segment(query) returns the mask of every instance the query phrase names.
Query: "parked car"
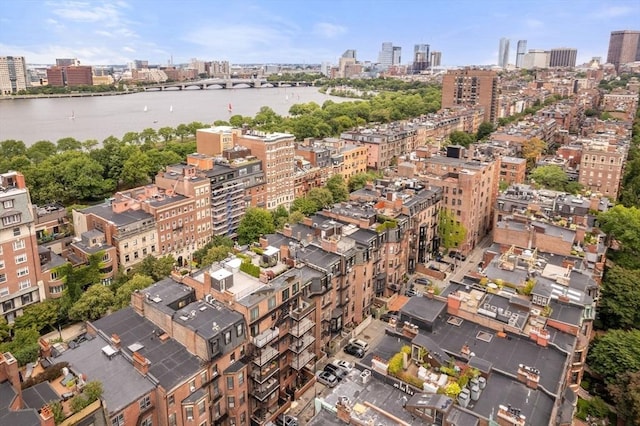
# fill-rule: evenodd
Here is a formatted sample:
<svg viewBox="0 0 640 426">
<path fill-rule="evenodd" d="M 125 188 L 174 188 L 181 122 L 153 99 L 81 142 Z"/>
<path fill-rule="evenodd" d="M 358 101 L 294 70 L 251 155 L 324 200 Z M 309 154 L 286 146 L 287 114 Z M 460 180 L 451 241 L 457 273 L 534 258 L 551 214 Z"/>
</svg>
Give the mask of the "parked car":
<svg viewBox="0 0 640 426">
<path fill-rule="evenodd" d="M 398 320 L 399 316 L 397 313 L 397 311 L 391 311 L 384 314 L 380 317 L 381 320 L 385 322 L 389 322 L 390 320 L 394 318 Z M 395 314 L 391 313 L 394 312 L 395 312 Z"/>
<path fill-rule="evenodd" d="M 466 256 L 456 250 L 451 250 L 448 255 L 450 258 L 459 260 L 464 261 L 466 260 Z"/>
<path fill-rule="evenodd" d="M 348 375 L 348 371 L 338 366 L 331 364 L 329 364 L 324 367 L 324 371 L 326 371 L 336 376 L 339 381 L 343 379 Z"/>
<path fill-rule="evenodd" d="M 409 289 L 405 291 L 405 296 L 410 297 L 416 296 L 417 294 L 417 292 L 413 289 Z"/>
<path fill-rule="evenodd" d="M 365 354 L 365 352 L 361 347 L 351 344 L 347 344 L 344 349 L 344 352 L 351 355 L 355 356 L 359 358 L 363 358 Z"/>
<path fill-rule="evenodd" d="M 430 285 L 432 284 L 431 280 L 430 280 L 426 278 L 417 278 L 413 281 L 417 284 L 424 285 Z"/>
<path fill-rule="evenodd" d="M 355 345 L 361 348 L 366 352 L 369 348 L 369 344 L 361 339 L 353 338 L 349 340 L 349 344 Z"/>
<path fill-rule="evenodd" d="M 324 371 L 319 371 L 317 374 L 317 381 L 329 387 L 335 387 L 338 382 L 338 380 L 336 376 L 329 372 L 322 370 Z"/>
<path fill-rule="evenodd" d="M 354 364 L 345 360 L 335 359 L 331 364 L 338 366 L 349 372 L 354 368 Z"/>
<path fill-rule="evenodd" d="M 437 271 L 440 271 L 440 268 L 438 266 L 431 264 L 427 267 L 429 267 L 429 269 Z"/>
</svg>

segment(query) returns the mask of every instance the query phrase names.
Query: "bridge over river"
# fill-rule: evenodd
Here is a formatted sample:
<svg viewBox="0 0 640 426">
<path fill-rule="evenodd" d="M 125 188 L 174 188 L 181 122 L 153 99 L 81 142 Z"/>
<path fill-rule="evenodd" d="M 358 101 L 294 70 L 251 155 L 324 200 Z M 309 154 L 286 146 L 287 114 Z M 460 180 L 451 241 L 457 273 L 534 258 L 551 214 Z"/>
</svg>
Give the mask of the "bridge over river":
<svg viewBox="0 0 640 426">
<path fill-rule="evenodd" d="M 200 89 L 202 90 L 211 88 L 222 89 L 232 89 L 238 87 L 261 88 L 296 87 L 302 87 L 315 86 L 315 81 L 268 81 L 265 79 L 208 79 L 204 80 L 183 82 L 174 82 L 151 85 L 143 87 L 144 91 L 184 90 L 187 89 Z"/>
</svg>

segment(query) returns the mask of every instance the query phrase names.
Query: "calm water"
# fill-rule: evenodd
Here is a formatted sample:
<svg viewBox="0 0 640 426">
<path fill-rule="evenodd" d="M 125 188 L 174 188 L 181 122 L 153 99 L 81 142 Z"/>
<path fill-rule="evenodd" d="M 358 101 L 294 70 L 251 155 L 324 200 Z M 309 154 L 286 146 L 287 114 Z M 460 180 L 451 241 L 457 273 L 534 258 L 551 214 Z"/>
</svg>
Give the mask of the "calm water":
<svg viewBox="0 0 640 426">
<path fill-rule="evenodd" d="M 195 90 L 148 92 L 119 96 L 9 100 L 0 100 L 0 141 L 11 139 L 21 140 L 28 145 L 40 140 L 56 141 L 65 137 L 72 137 L 82 141 L 89 139 L 103 140 L 111 135 L 121 138 L 128 130 L 137 132 L 150 127 L 156 129 L 166 126 L 174 127 L 196 121 L 211 124 L 216 120 L 226 120 L 232 115 L 254 116 L 262 106 L 268 106 L 281 115 L 287 115 L 290 106 L 296 103 L 316 102 L 320 104 L 329 99 L 340 102 L 346 99 L 321 94 L 316 87 L 259 88 Z M 234 112 L 227 111 L 230 103 Z"/>
</svg>

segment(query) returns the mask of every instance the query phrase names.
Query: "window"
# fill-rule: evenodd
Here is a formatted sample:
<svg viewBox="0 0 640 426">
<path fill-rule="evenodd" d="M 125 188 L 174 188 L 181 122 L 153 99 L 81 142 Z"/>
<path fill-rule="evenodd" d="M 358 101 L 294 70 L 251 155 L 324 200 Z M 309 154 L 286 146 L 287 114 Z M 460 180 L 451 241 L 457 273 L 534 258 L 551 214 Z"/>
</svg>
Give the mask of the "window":
<svg viewBox="0 0 640 426">
<path fill-rule="evenodd" d="M 124 418 L 124 414 L 122 413 L 119 414 L 111 419 L 111 422 L 112 426 L 125 426 Z"/>
<path fill-rule="evenodd" d="M 205 403 L 204 399 L 197 403 L 199 416 L 201 416 L 205 414 Z"/>
<path fill-rule="evenodd" d="M 268 309 L 270 310 L 275 308 L 276 306 L 276 298 L 277 297 L 273 296 L 268 299 Z"/>
<path fill-rule="evenodd" d="M 227 398 L 227 402 L 228 408 L 234 408 L 235 406 L 235 397 L 233 396 L 228 396 Z"/>
<path fill-rule="evenodd" d="M 226 330 L 224 340 L 225 338 L 225 343 L 226 345 L 230 344 L 231 340 L 231 332 Z"/>
<path fill-rule="evenodd" d="M 14 304 L 13 300 L 9 300 L 2 303 L 3 311 L 6 312 L 10 310 L 14 309 Z"/>
<path fill-rule="evenodd" d="M 176 421 L 176 413 L 173 413 L 169 415 L 168 422 L 169 426 L 176 426 L 177 422 Z"/>
<path fill-rule="evenodd" d="M 18 240 L 13 242 L 13 250 L 15 251 L 20 250 L 25 248 L 25 244 L 24 240 Z"/>
<path fill-rule="evenodd" d="M 5 263 L 3 259 L 0 259 L 0 269 L 3 269 L 5 267 Z"/>
<path fill-rule="evenodd" d="M 208 374 L 206 370 L 202 372 L 200 378 L 201 376 L 201 380 L 203 387 L 206 382 L 207 382 L 208 378 Z"/>
<path fill-rule="evenodd" d="M 152 426 L 152 416 L 145 418 L 140 424 L 140 426 Z"/>
<path fill-rule="evenodd" d="M 17 227 L 13 229 L 13 236 L 17 236 L 21 235 L 21 231 L 19 227 Z"/>
<path fill-rule="evenodd" d="M 189 382 L 189 387 L 191 392 L 195 391 L 196 387 L 196 384 L 195 379 Z"/>
<path fill-rule="evenodd" d="M 23 267 L 17 270 L 17 275 L 18 277 L 22 277 L 28 275 L 29 273 L 29 268 L 27 267 Z"/>
<path fill-rule="evenodd" d="M 139 402 L 140 410 L 143 411 L 147 409 L 151 404 L 151 401 L 149 396 L 144 396 Z"/>
<path fill-rule="evenodd" d="M 20 223 L 21 219 L 21 214 L 19 213 L 17 214 L 10 215 L 2 218 L 2 222 L 4 226 L 8 226 L 8 225 Z"/>
<path fill-rule="evenodd" d="M 258 319 L 259 315 L 259 307 L 255 306 L 257 307 L 252 308 L 250 314 L 251 321 L 254 321 Z"/>
<path fill-rule="evenodd" d="M 239 373 L 238 378 L 238 385 L 241 386 L 244 382 L 244 375 L 241 371 L 241 373 Z"/>
<path fill-rule="evenodd" d="M 125 255 L 125 262 L 129 262 L 130 260 L 130 255 L 126 254 L 128 255 Z"/>
<path fill-rule="evenodd" d="M 32 303 L 32 297 L 31 293 L 29 293 L 21 296 L 22 306 Z"/>
<path fill-rule="evenodd" d="M 236 331 L 237 337 L 241 337 L 243 334 L 243 324 L 237 324 L 236 327 Z"/>
<path fill-rule="evenodd" d="M 30 279 L 28 279 L 19 282 L 19 286 L 20 290 L 23 290 L 28 288 L 31 287 L 31 283 Z"/>
<path fill-rule="evenodd" d="M 4 288 L 0 288 L 0 297 L 3 297 L 9 295 L 10 292 L 9 291 L 8 287 L 2 287 Z M 4 274 L 0 274 L 0 282 L 2 282 L 6 281 L 6 276 L 5 278 Z M 3 279 L 4 277 L 4 281 Z"/>
<path fill-rule="evenodd" d="M 168 405 L 171 406 L 175 403 L 175 396 L 173 394 L 168 396 Z"/>
<path fill-rule="evenodd" d="M 286 301 L 289 297 L 289 288 L 287 288 L 282 291 L 282 301 Z"/>
<path fill-rule="evenodd" d="M 186 407 L 185 408 L 185 413 L 187 420 L 193 420 L 193 408 L 192 406 L 188 406 Z"/>
<path fill-rule="evenodd" d="M 227 389 L 229 390 L 233 390 L 234 388 L 234 380 L 233 376 L 227 376 Z"/>
<path fill-rule="evenodd" d="M 27 261 L 27 257 L 26 254 L 20 254 L 22 255 L 15 256 L 15 264 L 19 264 L 23 263 Z"/>
<path fill-rule="evenodd" d="M 11 199 L 3 201 L 3 207 L 6 209 L 12 208 L 13 206 L 13 199 Z"/>
</svg>

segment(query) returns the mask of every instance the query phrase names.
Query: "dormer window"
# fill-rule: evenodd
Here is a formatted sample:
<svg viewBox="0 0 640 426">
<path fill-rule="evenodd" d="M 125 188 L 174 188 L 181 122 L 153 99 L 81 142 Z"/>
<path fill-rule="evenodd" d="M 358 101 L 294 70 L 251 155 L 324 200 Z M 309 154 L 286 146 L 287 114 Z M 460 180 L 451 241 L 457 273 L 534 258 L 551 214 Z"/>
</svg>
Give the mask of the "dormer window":
<svg viewBox="0 0 640 426">
<path fill-rule="evenodd" d="M 10 199 L 8 200 L 4 200 L 3 203 L 3 207 L 6 209 L 13 208 L 14 205 L 13 200 L 14 199 Z"/>
</svg>

